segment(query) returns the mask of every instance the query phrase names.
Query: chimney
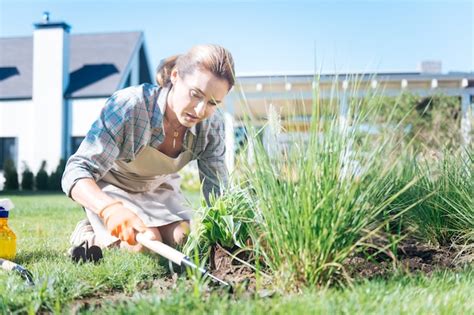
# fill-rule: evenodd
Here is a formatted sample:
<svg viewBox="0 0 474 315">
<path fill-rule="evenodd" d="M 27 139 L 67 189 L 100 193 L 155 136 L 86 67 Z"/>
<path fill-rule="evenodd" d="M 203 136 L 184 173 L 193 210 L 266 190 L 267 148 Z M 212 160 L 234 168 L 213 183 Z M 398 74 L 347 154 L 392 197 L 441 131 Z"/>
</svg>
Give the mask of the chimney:
<svg viewBox="0 0 474 315">
<path fill-rule="evenodd" d="M 33 47 L 33 93 L 34 121 L 32 126 L 35 143 L 33 151 L 37 165 L 32 165 L 33 169 L 38 169 L 42 161 L 46 160 L 49 172 L 55 169 L 61 158 L 65 157 L 66 147 L 68 140 L 67 130 L 68 112 L 64 94 L 69 82 L 69 34 L 70 26 L 63 22 L 50 22 L 49 12 L 44 12 L 42 21 L 34 24 Z"/>
<path fill-rule="evenodd" d="M 441 74 L 442 70 L 442 62 L 437 60 L 425 60 L 427 61 L 423 61 L 418 65 L 418 69 L 421 73 L 430 74 Z"/>
</svg>

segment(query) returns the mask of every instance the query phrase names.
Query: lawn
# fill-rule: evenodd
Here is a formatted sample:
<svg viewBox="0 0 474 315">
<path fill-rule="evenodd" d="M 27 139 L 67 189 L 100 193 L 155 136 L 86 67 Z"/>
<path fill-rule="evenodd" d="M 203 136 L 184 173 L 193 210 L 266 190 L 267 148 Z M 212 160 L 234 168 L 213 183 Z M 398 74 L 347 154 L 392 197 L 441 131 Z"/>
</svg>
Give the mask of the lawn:
<svg viewBox="0 0 474 315">
<path fill-rule="evenodd" d="M 298 293 L 273 292 L 266 294 L 262 291 L 247 292 L 241 289 L 232 294 L 218 290 L 210 291 L 194 280 L 182 276 L 178 279 L 171 277 L 164 262 L 152 255 L 127 253 L 114 250 L 105 250 L 105 257 L 101 264 L 74 264 L 65 254 L 68 247 L 68 238 L 77 221 L 84 216 L 80 207 L 62 195 L 42 195 L 10 196 L 16 207 L 11 213 L 10 225 L 17 235 L 18 254 L 15 261 L 27 267 L 33 274 L 36 284 L 30 288 L 18 275 L 0 272 L 0 313 L 30 313 L 43 312 L 66 313 L 136 313 L 181 313 L 186 314 L 213 313 L 217 314 L 232 313 L 238 314 L 247 313 L 340 313 L 447 314 L 451 313 L 466 314 L 474 310 L 474 268 L 470 267 L 454 270 L 438 271 L 428 275 L 407 273 L 400 271 L 388 277 L 369 280 L 357 280 L 352 285 L 306 289 Z M 195 194 L 190 196 L 195 203 L 199 201 Z"/>
</svg>

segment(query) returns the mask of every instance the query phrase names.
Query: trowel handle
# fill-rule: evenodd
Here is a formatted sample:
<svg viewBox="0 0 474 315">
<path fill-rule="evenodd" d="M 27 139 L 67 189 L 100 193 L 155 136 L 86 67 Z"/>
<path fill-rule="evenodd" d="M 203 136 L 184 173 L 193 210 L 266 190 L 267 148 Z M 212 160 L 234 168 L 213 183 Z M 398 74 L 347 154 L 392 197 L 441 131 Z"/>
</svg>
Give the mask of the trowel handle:
<svg viewBox="0 0 474 315">
<path fill-rule="evenodd" d="M 19 265 L 11 261 L 5 259 L 1 259 L 0 257 L 0 267 L 3 269 L 7 271 L 12 271 L 16 269 Z"/>
<path fill-rule="evenodd" d="M 0 268 L 7 271 L 15 271 L 19 273 L 30 285 L 34 285 L 33 277 L 30 271 L 29 271 L 22 266 L 11 261 L 3 259 L 0 258 Z"/>
<path fill-rule="evenodd" d="M 181 266 L 183 260 L 186 256 L 182 253 L 171 247 L 159 241 L 149 239 L 147 236 L 142 233 L 137 233 L 136 238 L 137 242 L 141 244 L 156 253 L 162 256 L 180 266 Z"/>
<path fill-rule="evenodd" d="M 188 267 L 198 271 L 204 276 L 210 277 L 213 281 L 225 286 L 226 286 L 232 291 L 232 287 L 226 282 L 216 277 L 209 273 L 207 269 L 198 266 L 191 261 L 187 256 L 173 248 L 159 241 L 154 240 L 150 240 L 147 236 L 142 233 L 137 233 L 136 238 L 137 242 L 141 244 L 156 253 L 164 257 L 178 265 L 184 267 Z"/>
</svg>

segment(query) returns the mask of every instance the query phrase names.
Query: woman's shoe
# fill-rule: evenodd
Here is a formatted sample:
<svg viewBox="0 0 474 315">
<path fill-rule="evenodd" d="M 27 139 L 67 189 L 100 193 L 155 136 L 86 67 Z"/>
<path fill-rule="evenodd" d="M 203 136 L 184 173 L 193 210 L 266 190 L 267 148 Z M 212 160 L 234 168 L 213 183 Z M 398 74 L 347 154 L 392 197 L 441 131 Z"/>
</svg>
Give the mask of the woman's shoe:
<svg viewBox="0 0 474 315">
<path fill-rule="evenodd" d="M 73 246 L 70 250 L 70 255 L 72 260 L 77 263 L 82 261 L 83 262 L 92 262 L 96 263 L 100 261 L 103 257 L 103 256 L 101 248 L 95 245 L 89 247 L 88 241 L 85 241 L 78 246 Z"/>
</svg>

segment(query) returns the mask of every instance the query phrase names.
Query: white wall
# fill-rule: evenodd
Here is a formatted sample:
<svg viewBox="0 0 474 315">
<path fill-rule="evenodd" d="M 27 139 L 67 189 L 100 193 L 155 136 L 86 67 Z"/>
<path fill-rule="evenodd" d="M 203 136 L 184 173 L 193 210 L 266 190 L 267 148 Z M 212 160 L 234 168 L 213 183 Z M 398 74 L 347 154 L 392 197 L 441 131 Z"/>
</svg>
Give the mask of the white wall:
<svg viewBox="0 0 474 315">
<path fill-rule="evenodd" d="M 23 162 L 25 162 L 35 174 L 39 170 L 42 160 L 46 160 L 48 167 L 48 173 L 56 168 L 61 156 L 40 157 L 35 149 L 35 145 L 40 145 L 44 147 L 46 152 L 60 152 L 61 142 L 58 137 L 51 141 L 37 138 L 43 133 L 38 132 L 37 128 L 54 129 L 62 125 L 62 121 L 52 121 L 51 117 L 46 121 L 41 122 L 35 114 L 33 100 L 13 100 L 11 101 L 0 101 L 0 137 L 12 137 L 17 138 L 17 164 L 19 176 L 23 170 Z M 70 100 L 69 105 L 72 109 L 72 123 L 71 136 L 76 137 L 81 136 L 85 136 L 92 124 L 99 116 L 101 110 L 105 103 L 106 98 L 99 98 L 97 99 L 88 99 Z M 4 176 L 0 171 L 0 190 L 3 189 Z"/>
<path fill-rule="evenodd" d="M 17 139 L 17 161 L 16 161 L 19 173 L 23 170 L 23 162 L 24 160 L 31 169 L 35 165 L 34 142 L 34 128 L 32 128 L 34 120 L 33 108 L 33 104 L 32 100 L 14 100 L 10 101 L 0 101 L 0 137 L 13 137 Z M 3 175 L 0 175 L 0 189 L 2 189 L 4 180 Z"/>
<path fill-rule="evenodd" d="M 72 109 L 72 123 L 71 136 L 74 137 L 85 136 L 92 124 L 99 116 L 101 110 L 105 104 L 107 98 L 97 98 L 93 99 L 82 99 L 70 100 L 70 105 Z"/>
<path fill-rule="evenodd" d="M 13 137 L 17 138 L 18 160 L 17 162 L 21 167 L 22 161 L 26 161 L 31 168 L 32 163 L 34 160 L 34 151 L 33 149 L 34 141 L 33 137 L 34 133 L 34 128 L 32 128 L 33 116 L 33 102 L 30 100 L 19 100 L 17 101 L 0 101 L 0 137 Z"/>
<path fill-rule="evenodd" d="M 32 166 L 33 169 L 39 169 L 42 160 L 47 160 L 47 172 L 55 170 L 64 151 L 66 143 L 64 142 L 66 133 L 64 129 L 65 125 L 63 121 L 65 103 L 63 98 L 64 92 L 68 84 L 69 76 L 68 66 L 69 64 L 69 37 L 68 32 L 61 27 L 54 28 L 39 28 L 35 29 L 33 37 L 33 98 L 35 119 L 31 125 L 34 129 L 34 154 L 37 159 Z"/>
</svg>

